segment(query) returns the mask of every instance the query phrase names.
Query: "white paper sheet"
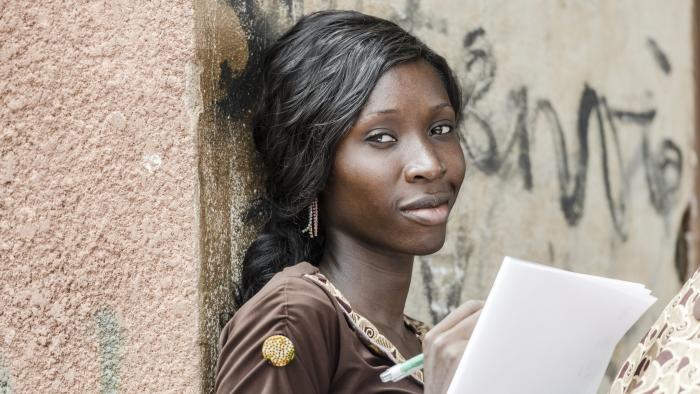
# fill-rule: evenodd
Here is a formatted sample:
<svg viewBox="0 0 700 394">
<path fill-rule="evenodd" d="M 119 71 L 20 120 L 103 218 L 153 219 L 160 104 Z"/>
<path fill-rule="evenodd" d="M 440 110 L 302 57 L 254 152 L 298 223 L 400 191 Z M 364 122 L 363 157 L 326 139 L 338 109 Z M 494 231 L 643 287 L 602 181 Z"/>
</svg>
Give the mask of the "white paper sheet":
<svg viewBox="0 0 700 394">
<path fill-rule="evenodd" d="M 449 394 L 596 394 L 615 346 L 626 332 L 656 300 L 642 284 L 575 273 L 506 257 L 503 262 L 471 338 L 448 390 Z"/>
</svg>

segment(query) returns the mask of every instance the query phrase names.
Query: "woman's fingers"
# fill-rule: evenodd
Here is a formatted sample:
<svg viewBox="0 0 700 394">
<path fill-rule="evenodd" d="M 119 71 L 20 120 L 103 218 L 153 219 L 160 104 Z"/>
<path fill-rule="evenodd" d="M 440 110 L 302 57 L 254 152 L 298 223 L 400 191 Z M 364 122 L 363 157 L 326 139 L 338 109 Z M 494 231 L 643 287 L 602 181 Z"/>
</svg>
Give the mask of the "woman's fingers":
<svg viewBox="0 0 700 394">
<path fill-rule="evenodd" d="M 429 331 L 426 335 L 425 346 L 427 351 L 434 349 L 439 352 L 456 352 L 461 355 L 467 342 L 471 337 L 481 312 L 479 308 L 473 313 L 469 315 L 448 329 L 441 331 Z"/>
<path fill-rule="evenodd" d="M 445 317 L 442 321 L 437 324 L 430 330 L 431 332 L 435 331 L 436 333 L 448 330 L 469 316 L 483 308 L 484 302 L 479 300 L 471 300 L 464 303 L 457 308 Z"/>
<path fill-rule="evenodd" d="M 456 337 L 469 339 L 473 332 L 479 317 L 481 313 L 481 308 L 470 315 L 466 318 L 456 324 L 449 329 L 443 332 L 443 334 L 449 336 L 449 337 L 456 336 Z"/>
<path fill-rule="evenodd" d="M 471 337 L 481 312 L 481 310 L 478 310 L 471 315 L 466 318 L 449 329 L 443 332 L 442 335 L 452 340 L 452 339 L 456 341 L 461 340 L 469 340 Z"/>
</svg>

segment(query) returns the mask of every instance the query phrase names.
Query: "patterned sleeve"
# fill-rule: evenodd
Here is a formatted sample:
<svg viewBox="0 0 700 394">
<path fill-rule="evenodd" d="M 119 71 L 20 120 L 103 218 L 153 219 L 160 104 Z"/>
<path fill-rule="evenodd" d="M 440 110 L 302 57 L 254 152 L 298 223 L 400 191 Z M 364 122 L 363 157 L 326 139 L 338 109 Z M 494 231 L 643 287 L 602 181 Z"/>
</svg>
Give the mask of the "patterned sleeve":
<svg viewBox="0 0 700 394">
<path fill-rule="evenodd" d="M 622 366 L 611 387 L 610 394 L 635 394 L 650 393 L 661 394 L 686 392 L 691 393 L 700 393 L 700 270 L 698 270 L 685 284 L 663 311 L 660 317 L 645 336 Z"/>
<path fill-rule="evenodd" d="M 270 283 L 239 310 L 224 328 L 220 337 L 220 353 L 217 365 L 215 388 L 217 393 L 294 393 L 305 394 L 328 393 L 337 352 L 338 319 L 334 306 L 325 293 L 312 284 L 300 278 L 286 277 L 274 283 Z M 270 351 L 270 346 L 263 350 L 263 346 L 269 337 L 275 337 L 266 344 L 275 343 L 277 348 Z M 268 360 L 262 355 L 267 351 Z"/>
</svg>

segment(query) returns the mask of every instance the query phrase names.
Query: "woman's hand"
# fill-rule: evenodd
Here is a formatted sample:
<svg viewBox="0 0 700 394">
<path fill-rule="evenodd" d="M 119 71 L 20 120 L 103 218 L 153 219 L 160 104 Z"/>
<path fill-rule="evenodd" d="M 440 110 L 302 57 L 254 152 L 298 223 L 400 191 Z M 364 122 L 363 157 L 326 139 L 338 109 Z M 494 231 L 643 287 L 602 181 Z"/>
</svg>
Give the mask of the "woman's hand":
<svg viewBox="0 0 700 394">
<path fill-rule="evenodd" d="M 453 311 L 427 333 L 423 341 L 424 365 L 424 394 L 439 394 L 446 393 L 462 355 L 472 334 L 483 305 L 482 301 L 471 300 L 466 302 Z"/>
</svg>

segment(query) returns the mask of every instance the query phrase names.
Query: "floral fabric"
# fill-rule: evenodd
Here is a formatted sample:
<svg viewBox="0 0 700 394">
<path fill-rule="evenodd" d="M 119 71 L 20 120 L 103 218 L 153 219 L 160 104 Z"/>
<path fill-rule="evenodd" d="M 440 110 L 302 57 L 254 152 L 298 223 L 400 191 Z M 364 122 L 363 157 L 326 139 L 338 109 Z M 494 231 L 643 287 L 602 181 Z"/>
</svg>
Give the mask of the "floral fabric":
<svg viewBox="0 0 700 394">
<path fill-rule="evenodd" d="M 700 394 L 700 268 L 685 284 L 664 310 L 659 318 L 622 366 L 611 387 L 610 394 L 664 394 L 691 393 Z"/>
</svg>

